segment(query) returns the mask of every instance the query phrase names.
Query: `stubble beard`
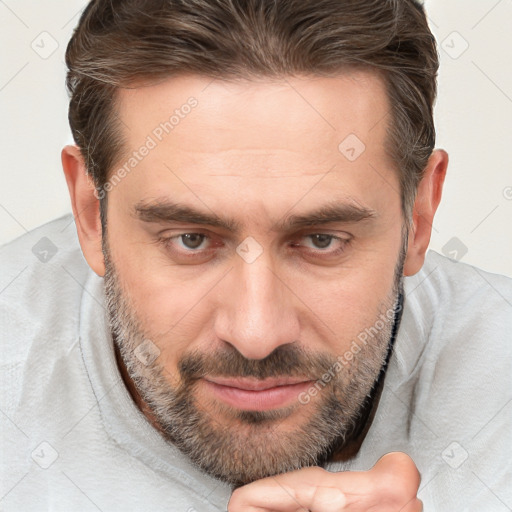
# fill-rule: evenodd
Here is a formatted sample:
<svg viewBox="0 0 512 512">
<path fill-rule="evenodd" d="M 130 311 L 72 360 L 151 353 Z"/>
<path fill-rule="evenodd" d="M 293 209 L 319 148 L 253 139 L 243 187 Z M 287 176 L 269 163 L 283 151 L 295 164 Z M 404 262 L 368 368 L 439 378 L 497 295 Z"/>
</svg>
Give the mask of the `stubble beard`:
<svg viewBox="0 0 512 512">
<path fill-rule="evenodd" d="M 177 375 L 171 375 L 163 368 L 158 359 L 142 361 L 136 350 L 144 345 L 150 339 L 123 289 L 112 261 L 106 240 L 104 240 L 105 272 L 105 293 L 112 337 L 127 372 L 140 397 L 150 411 L 165 439 L 176 447 L 204 472 L 236 487 L 259 479 L 309 466 L 320 465 L 329 459 L 334 450 L 343 446 L 356 425 L 365 399 L 370 393 L 385 363 L 393 327 L 392 319 L 367 342 L 358 344 L 359 351 L 354 356 L 350 364 L 345 363 L 339 371 L 339 359 L 331 354 L 310 352 L 293 344 L 280 346 L 263 360 L 248 360 L 230 345 L 224 349 L 207 353 L 189 352 L 178 363 Z M 197 400 L 198 380 L 207 375 L 256 377 L 260 379 L 279 376 L 302 377 L 308 380 L 324 383 L 316 396 L 311 397 L 307 405 L 296 404 L 287 408 L 268 411 L 240 411 L 211 401 L 206 407 Z M 403 250 L 395 271 L 395 282 L 392 292 L 382 304 L 378 319 L 396 309 L 400 289 L 404 255 Z M 330 371 L 335 376 L 326 385 L 321 376 Z M 296 421 L 286 421 L 289 416 L 303 412 Z M 180 383 L 173 387 L 169 381 Z"/>
</svg>

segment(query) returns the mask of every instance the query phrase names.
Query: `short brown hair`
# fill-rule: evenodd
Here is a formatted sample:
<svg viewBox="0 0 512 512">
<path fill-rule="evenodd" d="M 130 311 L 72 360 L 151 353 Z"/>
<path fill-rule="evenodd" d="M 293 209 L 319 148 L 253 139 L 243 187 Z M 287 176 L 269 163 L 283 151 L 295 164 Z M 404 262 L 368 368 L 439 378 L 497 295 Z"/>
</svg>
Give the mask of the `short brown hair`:
<svg viewBox="0 0 512 512">
<path fill-rule="evenodd" d="M 145 81 L 159 80 L 185 73 L 190 73 L 223 79 L 261 77 L 277 78 L 294 75 L 314 75 L 333 76 L 353 66 L 376 70 L 384 76 L 391 106 L 387 148 L 399 172 L 402 206 L 406 220 L 410 217 L 417 187 L 435 144 L 435 131 L 433 117 L 438 59 L 435 39 L 430 31 L 422 4 L 413 0 L 92 0 L 85 9 L 67 48 L 66 61 L 68 67 L 67 84 L 70 95 L 69 120 L 74 139 L 84 157 L 87 169 L 97 187 L 103 187 L 123 148 L 122 130 L 116 117 L 116 89 Z"/>
</svg>

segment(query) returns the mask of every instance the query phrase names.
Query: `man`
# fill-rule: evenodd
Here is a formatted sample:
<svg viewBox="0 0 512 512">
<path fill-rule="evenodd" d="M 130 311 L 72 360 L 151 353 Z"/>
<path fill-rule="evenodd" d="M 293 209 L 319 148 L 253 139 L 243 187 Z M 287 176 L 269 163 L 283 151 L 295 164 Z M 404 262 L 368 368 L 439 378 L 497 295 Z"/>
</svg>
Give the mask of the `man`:
<svg viewBox="0 0 512 512">
<path fill-rule="evenodd" d="M 3 248 L 6 287 L 2 297 L 4 339 L 1 407 L 5 428 L 1 510 L 19 510 L 338 511 L 482 510 L 512 510 L 510 458 L 512 285 L 509 280 L 427 252 L 434 216 L 440 200 L 448 159 L 446 152 L 436 149 L 432 113 L 438 64 L 435 44 L 421 6 L 412 0 L 299 0 L 97 1 L 89 3 L 67 49 L 70 125 L 77 145 L 64 148 L 61 158 L 71 197 L 77 236 L 69 216 L 52 222 Z"/>
</svg>

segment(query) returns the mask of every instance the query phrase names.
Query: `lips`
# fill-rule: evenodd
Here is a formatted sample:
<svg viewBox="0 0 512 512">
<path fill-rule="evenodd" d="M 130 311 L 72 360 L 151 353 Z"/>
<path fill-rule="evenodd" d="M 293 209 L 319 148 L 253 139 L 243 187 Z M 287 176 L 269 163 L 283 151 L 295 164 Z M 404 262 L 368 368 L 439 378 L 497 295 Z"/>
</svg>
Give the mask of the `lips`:
<svg viewBox="0 0 512 512">
<path fill-rule="evenodd" d="M 249 411 L 262 411 L 276 409 L 292 405 L 298 401 L 299 394 L 310 386 L 312 381 L 302 378 L 280 377 L 261 380 L 253 378 L 207 377 L 201 380 L 209 393 L 213 394 L 215 398 L 234 408 Z"/>
</svg>

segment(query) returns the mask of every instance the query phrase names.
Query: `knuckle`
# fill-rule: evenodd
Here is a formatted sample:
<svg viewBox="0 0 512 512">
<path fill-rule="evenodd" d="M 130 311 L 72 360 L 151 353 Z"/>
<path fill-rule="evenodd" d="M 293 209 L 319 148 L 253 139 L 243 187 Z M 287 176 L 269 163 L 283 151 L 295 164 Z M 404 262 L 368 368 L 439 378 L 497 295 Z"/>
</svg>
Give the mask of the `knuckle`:
<svg viewBox="0 0 512 512">
<path fill-rule="evenodd" d="M 233 492 L 229 501 L 227 508 L 227 512 L 237 512 L 241 510 L 241 506 L 243 502 L 243 494 L 242 488 L 239 488 L 234 491 Z"/>
<path fill-rule="evenodd" d="M 316 466 L 312 466 L 310 467 L 304 468 L 299 471 L 301 475 L 301 479 L 310 483 L 313 484 L 326 481 L 333 474 L 326 469 Z"/>
<path fill-rule="evenodd" d="M 380 484 L 381 489 L 385 494 L 388 502 L 394 506 L 402 506 L 416 499 L 416 496 L 420 481 L 420 474 L 413 460 L 406 453 L 395 453 L 387 455 L 388 459 L 386 469 L 381 475 Z"/>
</svg>

